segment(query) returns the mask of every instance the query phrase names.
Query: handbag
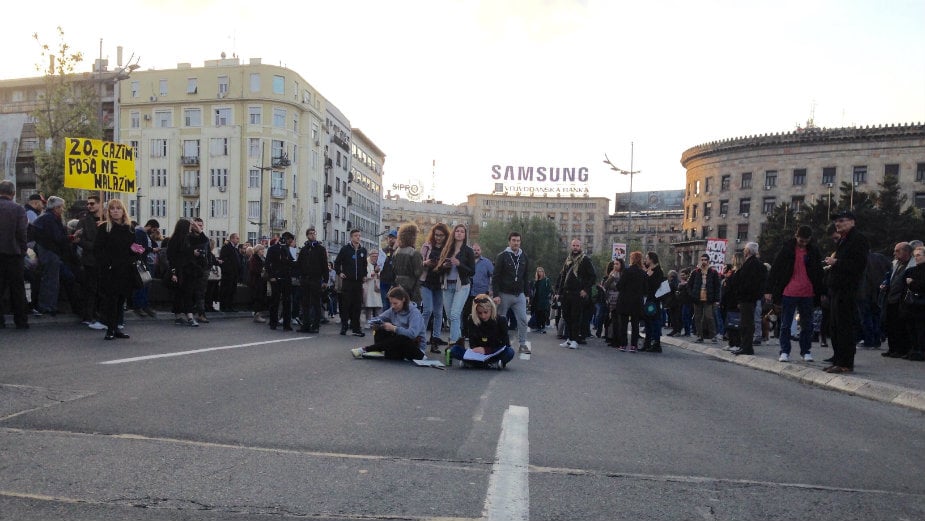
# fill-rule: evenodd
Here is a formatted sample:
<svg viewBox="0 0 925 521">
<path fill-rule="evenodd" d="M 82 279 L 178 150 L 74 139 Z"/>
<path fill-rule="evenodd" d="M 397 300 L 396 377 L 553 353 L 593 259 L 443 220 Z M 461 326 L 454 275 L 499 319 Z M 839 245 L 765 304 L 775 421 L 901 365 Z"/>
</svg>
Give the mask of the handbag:
<svg viewBox="0 0 925 521">
<path fill-rule="evenodd" d="M 143 262 L 139 260 L 140 261 L 135 261 L 134 282 L 135 289 L 139 289 L 145 287 L 151 282 L 152 276 Z"/>
<path fill-rule="evenodd" d="M 211 267 L 208 276 L 208 281 L 217 281 L 221 280 L 221 269 L 219 266 L 215 265 Z"/>
<path fill-rule="evenodd" d="M 643 309 L 643 313 L 646 318 L 655 318 L 658 313 L 658 305 L 656 300 L 647 300 L 644 304 Z"/>
<path fill-rule="evenodd" d="M 925 306 L 925 295 L 914 292 L 910 289 L 906 289 L 905 292 L 903 301 L 906 305 L 919 306 Z"/>
</svg>

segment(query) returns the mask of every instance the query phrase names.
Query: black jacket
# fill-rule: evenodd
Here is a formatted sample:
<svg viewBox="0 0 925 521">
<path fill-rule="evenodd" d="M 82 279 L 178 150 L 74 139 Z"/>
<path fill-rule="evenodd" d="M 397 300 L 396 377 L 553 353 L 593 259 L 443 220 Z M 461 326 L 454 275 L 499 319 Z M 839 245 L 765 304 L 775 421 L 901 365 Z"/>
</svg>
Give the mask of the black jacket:
<svg viewBox="0 0 925 521">
<path fill-rule="evenodd" d="M 304 245 L 300 250 L 298 255 L 297 264 L 298 270 L 302 278 L 321 284 L 327 281 L 329 274 L 327 266 L 327 252 L 323 245 L 317 241 L 306 241 Z"/>
<path fill-rule="evenodd" d="M 236 246 L 230 242 L 226 242 L 222 247 L 219 254 L 219 258 L 222 262 L 221 265 L 221 278 L 225 280 L 238 282 L 242 280 L 240 269 L 240 262 L 238 250 Z"/>
<path fill-rule="evenodd" d="M 856 294 L 864 276 L 869 250 L 869 242 L 856 228 L 852 228 L 839 242 L 834 253 L 836 261 L 829 269 L 827 280 L 829 290 L 833 295 L 848 296 Z"/>
<path fill-rule="evenodd" d="M 497 256 L 492 281 L 493 296 L 498 297 L 503 293 L 514 295 L 529 294 L 529 281 L 527 276 L 529 261 L 523 249 L 519 249 L 519 255 L 515 255 L 509 246 Z"/>
<path fill-rule="evenodd" d="M 134 261 L 139 258 L 131 249 L 134 239 L 134 232 L 130 226 L 113 223 L 111 231 L 106 230 L 107 225 L 104 221 L 99 227 L 94 246 L 94 252 L 100 272 L 100 282 L 103 292 L 112 295 L 130 296 L 132 294 L 135 275 Z"/>
<path fill-rule="evenodd" d="M 292 257 L 289 247 L 277 242 L 267 250 L 265 262 L 265 267 L 270 279 L 289 282 L 291 280 L 292 272 L 295 261 Z"/>
<path fill-rule="evenodd" d="M 467 245 L 463 245 L 459 252 L 455 256 L 459 261 L 459 265 L 457 266 L 457 270 L 461 286 L 469 285 L 475 268 L 475 257 L 473 249 Z M 449 270 L 444 270 L 444 279 L 449 274 Z"/>
<path fill-rule="evenodd" d="M 776 257 L 768 275 L 766 293 L 771 293 L 775 303 L 780 303 L 783 291 L 793 276 L 796 253 L 796 238 L 791 238 L 785 243 Z M 807 246 L 804 260 L 806 271 L 813 288 L 814 295 L 817 299 L 826 292 L 823 280 L 822 259 L 821 253 L 814 243 L 810 242 Z"/>
<path fill-rule="evenodd" d="M 707 282 L 706 286 L 707 292 L 707 298 L 706 303 L 711 304 L 718 303 L 720 298 L 720 280 L 718 272 L 710 266 L 707 273 Z M 688 280 L 686 287 L 692 302 L 695 303 L 700 303 L 700 299 L 701 289 L 703 285 L 703 276 L 701 268 L 697 267 L 691 274 Z"/>
<path fill-rule="evenodd" d="M 642 311 L 643 299 L 646 293 L 646 272 L 637 266 L 630 265 L 623 271 L 617 284 L 618 294 L 616 310 L 619 314 L 638 317 L 642 315 Z"/>
<path fill-rule="evenodd" d="M 334 262 L 334 267 L 337 273 L 346 275 L 346 280 L 350 281 L 363 282 L 368 273 L 368 252 L 361 244 L 356 250 L 350 242 L 341 248 Z"/>
<path fill-rule="evenodd" d="M 748 258 L 730 279 L 727 287 L 731 293 L 732 302 L 756 302 L 764 295 L 767 276 L 767 269 L 759 260 L 757 256 L 753 256 Z"/>
<path fill-rule="evenodd" d="M 482 347 L 486 348 L 486 354 L 490 354 L 502 347 L 509 346 L 510 342 L 506 320 L 491 319 L 482 322 L 478 325 L 475 325 L 470 315 L 467 319 L 467 328 L 470 348 L 478 347 Z"/>
<path fill-rule="evenodd" d="M 594 267 L 589 257 L 583 256 L 576 270 L 574 264 L 574 262 L 570 264 L 567 259 L 563 266 L 556 284 L 556 293 L 561 294 L 570 293 L 577 294 L 584 290 L 589 297 L 593 285 L 594 287 L 597 278 Z"/>
</svg>

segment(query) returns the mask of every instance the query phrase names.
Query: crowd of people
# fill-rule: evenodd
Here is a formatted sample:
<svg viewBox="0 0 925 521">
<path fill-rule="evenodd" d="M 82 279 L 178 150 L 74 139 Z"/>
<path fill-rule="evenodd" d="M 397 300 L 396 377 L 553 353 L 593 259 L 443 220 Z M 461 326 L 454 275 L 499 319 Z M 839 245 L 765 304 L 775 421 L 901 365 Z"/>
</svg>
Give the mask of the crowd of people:
<svg viewBox="0 0 925 521">
<path fill-rule="evenodd" d="M 154 218 L 141 225 L 130 221 L 123 201 L 89 196 L 83 216 L 64 222 L 65 201 L 59 197 L 32 196 L 23 206 L 13 202 L 13 183 L 0 181 L 0 299 L 7 293 L 16 329 L 28 329 L 30 316 L 56 315 L 62 295 L 84 326 L 105 331 L 105 340 L 130 338 L 124 330 L 124 313 L 155 318 L 143 272 L 149 272 L 169 289 L 174 324 L 193 327 L 209 322 L 209 313 L 237 311 L 239 285 L 247 285 L 253 321 L 275 329 L 313 334 L 339 316 L 340 334 L 364 338 L 371 328 L 373 342 L 353 350 L 353 356 L 418 359 L 437 352 L 467 364 L 503 367 L 518 353 L 530 354 L 527 331 L 543 334 L 553 325 L 564 348 L 577 349 L 596 336 L 620 351 L 661 353 L 662 328 L 669 328 L 668 336 L 691 337 L 698 343 L 727 341 L 734 355 L 752 355 L 756 345 L 778 338 L 780 362 L 791 361 L 791 340 L 798 339 L 800 359 L 813 361 L 812 342 L 832 343 L 834 353 L 826 370 L 835 373 L 852 372 L 856 348 L 879 348 L 884 339 L 889 345 L 883 356 L 925 361 L 925 249 L 920 241 L 899 242 L 892 261 L 871 251 L 850 210 L 834 215 L 830 231 L 836 248 L 826 256 L 820 251 L 809 227 L 800 226 L 770 264 L 760 261 L 758 243 L 748 242 L 729 264 L 716 267 L 704 253 L 696 266 L 664 272 L 656 252 L 630 251 L 627 259 L 615 258 L 600 275 L 576 238 L 554 279 L 543 266 L 531 266 L 519 232 L 510 232 L 507 247 L 492 260 L 482 256 L 480 244 L 470 243 L 466 226 L 437 223 L 417 248 L 419 229 L 411 222 L 387 233 L 383 246 L 367 252 L 356 229 L 331 260 L 314 227 L 308 227 L 301 245 L 289 231 L 262 244 L 243 244 L 235 232 L 219 245 L 210 239 L 200 218 L 177 220 L 167 238 Z M 30 282 L 31 298 L 26 298 L 24 280 Z"/>
</svg>

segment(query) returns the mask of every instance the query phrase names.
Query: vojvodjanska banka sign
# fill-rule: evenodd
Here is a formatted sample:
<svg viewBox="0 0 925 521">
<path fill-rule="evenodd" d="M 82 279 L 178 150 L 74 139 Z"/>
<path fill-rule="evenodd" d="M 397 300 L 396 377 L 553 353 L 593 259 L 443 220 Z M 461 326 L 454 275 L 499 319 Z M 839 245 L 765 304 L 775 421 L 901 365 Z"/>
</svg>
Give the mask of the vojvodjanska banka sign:
<svg viewBox="0 0 925 521">
<path fill-rule="evenodd" d="M 535 194 L 549 193 L 564 194 L 589 194 L 589 169 L 585 167 L 558 167 L 536 166 L 502 165 L 491 165 L 492 172 L 491 177 L 495 182 L 495 192 Z"/>
</svg>

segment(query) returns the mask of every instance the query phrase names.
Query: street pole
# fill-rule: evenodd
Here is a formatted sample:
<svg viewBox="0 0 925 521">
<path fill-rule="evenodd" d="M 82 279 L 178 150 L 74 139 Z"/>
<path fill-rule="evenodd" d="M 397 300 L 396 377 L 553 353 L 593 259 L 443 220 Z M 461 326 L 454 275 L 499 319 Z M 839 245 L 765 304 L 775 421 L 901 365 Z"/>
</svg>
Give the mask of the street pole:
<svg viewBox="0 0 925 521">
<path fill-rule="evenodd" d="M 610 160 L 605 153 L 605 158 L 604 163 L 610 166 L 611 170 L 615 171 L 623 175 L 629 175 L 630 179 L 629 199 L 628 212 L 628 228 L 629 228 L 627 236 L 631 237 L 633 233 L 632 225 L 633 205 L 633 176 L 641 172 L 633 170 L 634 152 L 634 143 L 631 141 L 631 167 L 629 171 L 616 167 Z M 629 247 L 630 240 L 628 237 L 627 242 Z"/>
<path fill-rule="evenodd" d="M 832 183 L 827 183 L 828 191 L 828 201 L 827 214 L 827 218 L 830 218 L 831 214 L 831 201 L 832 195 L 831 191 L 832 187 Z"/>
</svg>

